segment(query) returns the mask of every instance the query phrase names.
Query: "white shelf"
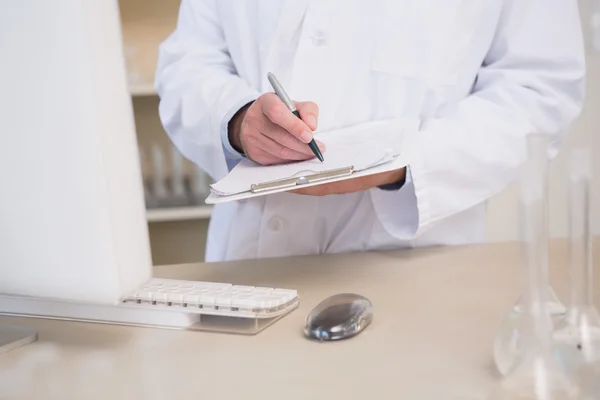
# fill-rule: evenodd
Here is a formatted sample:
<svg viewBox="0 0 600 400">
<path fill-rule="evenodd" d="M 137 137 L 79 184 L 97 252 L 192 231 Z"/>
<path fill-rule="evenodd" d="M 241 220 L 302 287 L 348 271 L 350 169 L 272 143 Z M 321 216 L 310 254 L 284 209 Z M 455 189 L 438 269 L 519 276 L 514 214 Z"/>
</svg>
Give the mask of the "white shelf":
<svg viewBox="0 0 600 400">
<path fill-rule="evenodd" d="M 131 85 L 130 88 L 130 94 L 133 96 L 151 96 L 156 95 L 156 91 L 153 84 L 151 83 L 145 83 L 143 84 L 139 84 Z"/>
<path fill-rule="evenodd" d="M 212 212 L 212 206 L 203 205 L 201 206 L 176 207 L 168 208 L 146 210 L 147 222 L 157 222 L 180 221 L 190 220 L 209 219 Z"/>
</svg>

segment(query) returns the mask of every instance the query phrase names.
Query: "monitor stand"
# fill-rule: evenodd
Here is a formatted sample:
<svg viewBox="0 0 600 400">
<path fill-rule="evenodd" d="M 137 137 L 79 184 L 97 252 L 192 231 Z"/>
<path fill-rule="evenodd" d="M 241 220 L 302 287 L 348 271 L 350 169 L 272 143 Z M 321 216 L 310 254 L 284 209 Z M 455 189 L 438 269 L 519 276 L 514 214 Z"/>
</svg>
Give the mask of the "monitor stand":
<svg viewBox="0 0 600 400">
<path fill-rule="evenodd" d="M 5 353 L 16 348 L 29 344 L 37 340 L 38 336 L 36 331 L 32 329 L 24 327 L 10 325 L 6 326 L 0 325 L 0 354 Z"/>
</svg>

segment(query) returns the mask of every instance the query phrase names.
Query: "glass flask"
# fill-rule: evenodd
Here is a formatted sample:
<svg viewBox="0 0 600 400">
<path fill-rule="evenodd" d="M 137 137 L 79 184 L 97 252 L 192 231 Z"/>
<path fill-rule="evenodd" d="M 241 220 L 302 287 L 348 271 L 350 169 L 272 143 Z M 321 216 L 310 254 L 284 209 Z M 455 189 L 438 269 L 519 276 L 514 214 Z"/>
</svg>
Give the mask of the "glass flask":
<svg viewBox="0 0 600 400">
<path fill-rule="evenodd" d="M 528 317 L 524 312 L 524 298 L 522 294 L 510 310 L 501 325 L 494 340 L 493 351 L 494 363 L 500 374 L 505 375 L 511 370 L 524 347 L 522 331 L 525 329 L 524 325 Z M 548 139 L 541 135 L 532 135 L 528 140 L 528 160 L 524 167 L 524 172 L 520 180 L 520 189 L 522 196 L 534 185 L 538 185 L 543 199 L 539 199 L 539 212 L 547 213 L 546 205 L 548 190 Z M 555 293 L 551 286 L 547 283 L 542 289 L 545 306 L 555 323 L 565 315 L 566 308 Z M 543 265 L 544 282 L 548 282 L 547 273 L 548 269 L 548 227 L 544 225 L 539 234 L 541 238 L 540 246 L 545 247 L 540 253 L 541 261 Z M 521 198 L 520 210 L 521 214 L 521 223 L 528 223 L 530 205 L 522 203 L 525 199 Z M 547 216 L 544 214 L 543 224 L 547 223 Z M 522 291 L 529 289 L 524 284 Z M 520 231 L 524 233 L 523 226 Z"/>
<path fill-rule="evenodd" d="M 523 271 L 524 290 L 521 297 L 519 332 L 520 347 L 513 365 L 491 395 L 489 400 L 552 400 L 581 399 L 579 387 L 562 368 L 552 352 L 552 335 L 553 327 L 548 300 L 548 231 L 547 197 L 545 176 L 547 168 L 547 140 L 543 137 L 535 135 L 528 140 L 529 154 L 521 179 L 520 194 L 520 216 L 524 266 Z"/>
<path fill-rule="evenodd" d="M 570 173 L 569 202 L 570 246 L 570 270 L 571 289 L 570 303 L 564 319 L 556 326 L 553 337 L 556 354 L 568 373 L 579 381 L 580 386 L 586 395 L 586 399 L 600 399 L 600 316 L 593 302 L 593 268 L 591 223 L 591 196 L 590 192 L 591 174 L 591 156 L 589 150 L 579 149 L 572 152 Z"/>
<path fill-rule="evenodd" d="M 591 7 L 590 17 L 591 43 L 593 47 L 596 51 L 600 52 L 600 0 L 591 0 L 590 8 Z"/>
</svg>

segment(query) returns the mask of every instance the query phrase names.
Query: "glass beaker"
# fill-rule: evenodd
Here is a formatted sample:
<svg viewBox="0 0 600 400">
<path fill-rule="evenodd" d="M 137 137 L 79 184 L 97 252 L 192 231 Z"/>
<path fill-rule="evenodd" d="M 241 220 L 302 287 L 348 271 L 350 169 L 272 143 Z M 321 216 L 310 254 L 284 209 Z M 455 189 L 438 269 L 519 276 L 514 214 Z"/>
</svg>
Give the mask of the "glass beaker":
<svg viewBox="0 0 600 400">
<path fill-rule="evenodd" d="M 600 399 L 600 316 L 593 302 L 593 267 L 591 221 L 591 202 L 590 185 L 592 172 L 590 151 L 586 149 L 575 149 L 571 155 L 569 195 L 570 251 L 570 263 L 569 267 L 571 284 L 571 290 L 570 303 L 564 319 L 556 326 L 553 337 L 556 354 L 568 373 L 578 380 L 588 399 Z"/>
<path fill-rule="evenodd" d="M 600 0 L 592 0 L 590 5 L 591 9 L 590 16 L 590 27 L 591 45 L 596 51 L 600 52 Z"/>
<path fill-rule="evenodd" d="M 184 158 L 176 146 L 171 146 L 171 175 L 169 181 L 170 185 L 171 197 L 170 202 L 172 206 L 183 206 L 188 205 L 188 201 L 185 184 L 184 162 Z"/>
<path fill-rule="evenodd" d="M 157 207 L 162 207 L 169 206 L 170 200 L 169 192 L 167 188 L 167 179 L 165 169 L 164 155 L 161 146 L 156 143 L 152 143 L 151 146 L 152 164 L 153 168 L 152 175 L 152 191 L 154 203 Z"/>
<path fill-rule="evenodd" d="M 539 246 L 544 247 L 540 251 L 541 262 L 543 266 L 541 273 L 546 275 L 543 280 L 547 284 L 541 289 L 545 305 L 553 320 L 557 321 L 564 316 L 566 309 L 548 282 L 548 236 L 547 215 L 548 177 L 548 153 L 549 143 L 547 138 L 542 135 L 531 135 L 527 141 L 527 161 L 523 167 L 520 182 L 520 220 L 522 225 L 520 230 L 522 235 L 526 235 L 527 225 L 531 223 L 531 212 L 541 213 L 543 217 L 541 221 Z M 495 337 L 493 348 L 493 358 L 497 369 L 502 375 L 506 375 L 514 366 L 517 359 L 524 349 L 523 332 L 528 317 L 525 312 L 523 294 L 517 300 L 515 304 L 509 311 Z M 532 187 L 538 187 L 541 196 L 532 206 L 530 199 L 526 196 Z M 522 291 L 525 292 L 528 288 L 524 280 Z M 527 253 L 527 246 L 524 246 L 524 252 Z"/>
<path fill-rule="evenodd" d="M 547 167 L 547 138 L 535 135 L 528 138 L 529 154 L 521 179 L 520 194 L 520 216 L 524 267 L 523 272 L 524 289 L 521 299 L 521 307 L 519 311 L 519 350 L 516 354 L 514 362 L 501 383 L 491 395 L 491 400 L 546 400 L 581 399 L 579 387 L 575 383 L 563 370 L 553 354 L 551 337 L 553 328 L 548 298 L 548 227 L 546 175 Z"/>
</svg>

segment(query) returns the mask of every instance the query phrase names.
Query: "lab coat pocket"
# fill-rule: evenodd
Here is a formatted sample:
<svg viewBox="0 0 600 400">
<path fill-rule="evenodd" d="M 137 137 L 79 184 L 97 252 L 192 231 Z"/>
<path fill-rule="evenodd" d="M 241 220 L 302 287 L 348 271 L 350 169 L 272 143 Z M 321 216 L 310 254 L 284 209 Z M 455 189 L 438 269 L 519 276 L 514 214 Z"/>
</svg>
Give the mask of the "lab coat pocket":
<svg viewBox="0 0 600 400">
<path fill-rule="evenodd" d="M 431 88 L 451 86 L 456 84 L 470 44 L 476 31 L 476 26 L 482 5 L 485 0 L 378 0 L 378 8 L 372 25 L 375 27 L 371 67 L 374 72 L 386 73 L 408 79 L 416 80 Z"/>
</svg>

